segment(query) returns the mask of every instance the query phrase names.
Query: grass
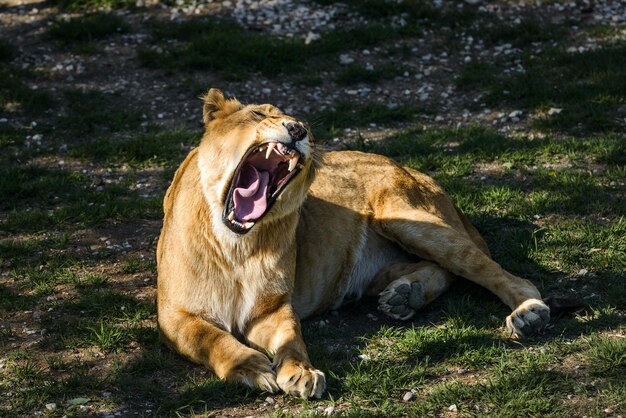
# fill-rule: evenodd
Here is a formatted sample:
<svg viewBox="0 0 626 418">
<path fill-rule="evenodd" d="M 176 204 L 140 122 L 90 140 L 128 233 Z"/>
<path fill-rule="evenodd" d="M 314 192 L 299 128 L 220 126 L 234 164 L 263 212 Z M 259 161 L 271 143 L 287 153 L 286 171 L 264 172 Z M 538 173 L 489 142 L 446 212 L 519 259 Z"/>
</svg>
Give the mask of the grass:
<svg viewBox="0 0 626 418">
<path fill-rule="evenodd" d="M 403 74 L 405 70 L 402 66 L 390 65 L 384 65 L 374 68 L 368 68 L 357 65 L 351 65 L 340 71 L 336 77 L 336 82 L 341 85 L 353 85 L 361 83 L 370 84 L 374 84 L 386 79 L 390 79 Z"/>
<path fill-rule="evenodd" d="M 483 234 L 495 258 L 503 267 L 538 284 L 543 294 L 573 297 L 590 308 L 580 316 L 555 318 L 546 334 L 519 341 L 510 340 L 502 328 L 508 310 L 488 291 L 462 280 L 408 324 L 389 320 L 376 311 L 376 301 L 367 299 L 302 324 L 312 362 L 328 375 L 328 395 L 318 402 L 272 394 L 273 405 L 266 404 L 267 394 L 217 380 L 208 370 L 191 364 L 161 343 L 156 327 L 155 284 L 156 274 L 155 247 L 159 231 L 163 195 L 176 167 L 201 136 L 197 130 L 153 125 L 142 117 L 153 109 L 132 107 L 128 97 L 87 88 L 50 89 L 46 71 L 21 69 L 21 49 L 8 39 L 0 40 L 0 116 L 8 121 L 0 124 L 0 389 L 0 416 L 79 416 L 121 413 L 141 416 L 222 415 L 313 416 L 332 406 L 337 416 L 444 416 L 457 414 L 475 416 L 618 416 L 626 412 L 625 355 L 626 275 L 626 209 L 624 205 L 626 150 L 623 131 L 624 46 L 615 27 L 581 25 L 581 36 L 601 37 L 597 50 L 568 53 L 571 31 L 526 15 L 518 24 L 501 21 L 475 7 L 436 8 L 428 1 L 343 0 L 351 12 L 359 12 L 369 23 L 323 33 L 322 39 L 307 45 L 297 39 L 284 39 L 245 30 L 227 20 L 192 18 L 169 22 L 155 20 L 132 31 L 150 33 L 149 45 L 138 56 L 159 82 L 186 71 L 189 82 L 181 87 L 197 86 L 200 72 L 206 72 L 213 82 L 255 80 L 260 76 L 304 89 L 328 83 L 339 92 L 361 84 L 372 89 L 371 99 L 355 101 L 344 95 L 324 108 L 313 108 L 309 120 L 320 143 L 354 130 L 394 128 L 398 133 L 376 142 L 358 135 L 351 148 L 387 155 L 403 164 L 431 173 Z M 427 123 L 443 109 L 409 102 L 389 105 L 375 89 L 384 88 L 405 71 L 414 74 L 412 47 L 423 39 L 435 50 L 441 42 L 451 58 L 458 49 L 461 31 L 488 47 L 509 43 L 517 49 L 507 57 L 464 64 L 454 81 L 473 111 L 485 107 L 522 109 L 528 124 L 512 135 L 488 126 L 433 127 Z M 82 39 L 97 42 L 131 29 L 125 16 L 94 10 L 135 7 L 125 0 L 58 0 L 53 3 L 64 10 L 90 12 L 50 25 L 47 43 L 81 52 Z M 360 60 L 349 66 L 338 65 L 338 54 L 357 52 L 365 48 L 385 63 L 368 70 Z M 526 72 L 506 71 L 519 60 Z M 563 108 L 561 113 L 548 115 L 551 107 Z M 147 177 L 150 188 L 138 187 Z M 402 14 L 406 26 L 395 25 Z"/>
<path fill-rule="evenodd" d="M 153 21 L 152 36 L 154 47 L 140 50 L 139 57 L 143 64 L 150 68 L 158 68 L 168 70 L 210 70 L 219 71 L 225 78 L 237 80 L 258 73 L 272 77 L 289 74 L 318 71 L 336 60 L 336 55 L 341 51 L 351 48 L 372 46 L 384 41 L 392 32 L 388 26 L 375 27 L 367 26 L 353 28 L 348 31 L 338 31 L 329 33 L 319 41 L 306 45 L 302 39 L 281 39 L 263 34 L 252 33 L 243 29 L 237 23 L 211 18 L 203 18 L 177 23 Z M 165 39 L 178 41 L 171 46 L 165 46 L 160 42 Z"/>
<path fill-rule="evenodd" d="M 110 164 L 117 163 L 125 163 L 137 167 L 143 167 L 151 165 L 166 166 L 170 167 L 176 162 L 181 161 L 188 152 L 190 145 L 195 145 L 199 142 L 200 136 L 198 132 L 194 132 L 184 129 L 163 132 L 155 130 L 131 138 L 115 140 L 105 137 L 86 143 L 76 145 L 70 152 L 73 157 L 100 160 Z"/>
<path fill-rule="evenodd" d="M 127 32 L 130 29 L 128 23 L 120 17 L 112 14 L 104 13 L 88 13 L 87 14 L 67 20 L 58 20 L 53 23 L 49 30 L 50 37 L 65 43 L 89 43 L 95 40 L 102 39 L 114 34 Z"/>
<path fill-rule="evenodd" d="M 117 132 L 126 129 L 137 129 L 141 121 L 141 114 L 137 111 L 129 110 L 116 105 L 116 101 L 119 97 L 92 90 L 85 91 L 76 89 L 69 89 L 64 92 L 64 97 L 67 108 L 67 113 L 59 117 L 56 125 L 57 129 L 68 131 L 79 137 L 84 137 L 88 135 Z"/>
<path fill-rule="evenodd" d="M 366 127 L 370 124 L 386 124 L 396 122 L 407 122 L 413 120 L 416 116 L 418 112 L 418 108 L 409 106 L 390 106 L 372 102 L 355 105 L 348 101 L 343 100 L 337 102 L 331 107 L 316 113 L 311 118 L 315 135 L 319 140 L 325 141 L 336 135 L 341 135 L 343 129 L 348 128 L 362 128 Z"/>
<path fill-rule="evenodd" d="M 74 11 L 88 11 L 100 9 L 121 9 L 134 8 L 137 2 L 133 0 L 49 0 L 50 4 L 58 7 L 63 10 Z"/>
<path fill-rule="evenodd" d="M 484 90 L 486 94 L 484 101 L 488 106 L 504 102 L 510 103 L 519 108 L 528 109 L 536 115 L 533 126 L 551 132 L 564 132 L 570 134 L 583 134 L 603 132 L 618 132 L 623 127 L 622 112 L 626 97 L 623 93 L 626 82 L 626 77 L 623 70 L 625 64 L 626 44 L 619 42 L 601 49 L 582 52 L 567 52 L 561 49 L 550 49 L 539 55 L 530 55 L 523 58 L 523 65 L 526 71 L 518 74 L 507 74 L 501 71 L 504 64 L 478 62 L 470 63 L 465 67 L 457 80 L 457 86 L 465 88 L 476 88 Z M 561 113 L 547 114 L 550 108 L 562 109 Z"/>
</svg>

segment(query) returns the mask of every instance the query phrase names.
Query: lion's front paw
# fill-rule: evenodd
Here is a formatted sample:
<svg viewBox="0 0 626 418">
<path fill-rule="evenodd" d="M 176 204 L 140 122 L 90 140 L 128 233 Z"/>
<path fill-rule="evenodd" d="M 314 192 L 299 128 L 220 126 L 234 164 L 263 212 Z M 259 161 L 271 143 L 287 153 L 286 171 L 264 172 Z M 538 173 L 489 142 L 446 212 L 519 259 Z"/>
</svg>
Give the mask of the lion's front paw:
<svg viewBox="0 0 626 418">
<path fill-rule="evenodd" d="M 326 381 L 324 373 L 314 368 L 297 361 L 286 361 L 279 369 L 277 375 L 277 382 L 280 388 L 285 392 L 305 399 L 311 397 L 320 398 L 326 387 Z"/>
<path fill-rule="evenodd" d="M 268 392 L 275 393 L 280 389 L 277 383 L 275 374 L 271 366 L 270 361 L 265 355 L 255 350 L 251 349 L 242 356 L 243 360 L 230 370 L 226 376 L 226 380 L 241 382 L 251 387 L 255 387 Z"/>
<path fill-rule="evenodd" d="M 422 284 L 418 282 L 412 282 L 406 279 L 399 279 L 394 282 L 379 294 L 378 309 L 395 319 L 404 320 L 411 318 L 416 312 L 419 309 L 425 305 L 425 292 Z"/>
<path fill-rule="evenodd" d="M 513 311 L 506 319 L 506 326 L 510 333 L 516 338 L 531 335 L 541 330 L 548 324 L 550 317 L 550 309 L 545 303 L 537 299 L 529 299 L 524 302 Z"/>
</svg>

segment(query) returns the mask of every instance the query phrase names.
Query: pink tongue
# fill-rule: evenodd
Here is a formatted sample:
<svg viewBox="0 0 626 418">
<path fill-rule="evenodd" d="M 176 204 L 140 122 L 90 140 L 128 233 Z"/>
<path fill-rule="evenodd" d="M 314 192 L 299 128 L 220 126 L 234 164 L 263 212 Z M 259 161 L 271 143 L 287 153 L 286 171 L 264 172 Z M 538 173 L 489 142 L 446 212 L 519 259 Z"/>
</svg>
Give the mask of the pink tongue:
<svg viewBox="0 0 626 418">
<path fill-rule="evenodd" d="M 268 188 L 269 180 L 269 173 L 265 171 L 258 171 L 253 165 L 247 164 L 240 170 L 238 182 L 239 186 L 234 189 L 233 197 L 235 217 L 238 222 L 245 222 L 257 219 L 262 216 L 267 207 L 266 193 Z"/>
</svg>

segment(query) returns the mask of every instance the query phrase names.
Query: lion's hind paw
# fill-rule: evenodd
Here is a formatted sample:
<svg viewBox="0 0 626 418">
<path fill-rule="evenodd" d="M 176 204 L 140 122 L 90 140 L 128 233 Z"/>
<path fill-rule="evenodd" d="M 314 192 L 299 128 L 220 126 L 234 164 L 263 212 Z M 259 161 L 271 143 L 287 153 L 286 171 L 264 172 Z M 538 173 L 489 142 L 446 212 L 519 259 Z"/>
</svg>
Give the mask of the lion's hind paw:
<svg viewBox="0 0 626 418">
<path fill-rule="evenodd" d="M 529 299 L 524 302 L 513 311 L 506 319 L 506 327 L 513 337 L 517 338 L 534 334 L 545 328 L 549 321 L 550 317 L 550 309 L 545 303 L 537 299 Z"/>
<path fill-rule="evenodd" d="M 406 279 L 398 279 L 393 282 L 384 290 L 379 294 L 378 309 L 394 319 L 403 320 L 411 318 L 416 312 L 419 309 L 425 305 L 424 289 L 422 284 L 414 281 L 412 282 Z"/>
</svg>

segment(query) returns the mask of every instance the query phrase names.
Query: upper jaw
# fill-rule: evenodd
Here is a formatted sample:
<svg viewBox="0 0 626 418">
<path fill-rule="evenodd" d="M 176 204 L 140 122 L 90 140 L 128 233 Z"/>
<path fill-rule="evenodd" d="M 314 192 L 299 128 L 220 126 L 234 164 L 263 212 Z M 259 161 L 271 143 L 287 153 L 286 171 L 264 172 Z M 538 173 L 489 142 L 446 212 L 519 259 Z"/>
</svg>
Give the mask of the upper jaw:
<svg viewBox="0 0 626 418">
<path fill-rule="evenodd" d="M 225 200 L 222 221 L 232 231 L 239 234 L 246 234 L 265 216 L 293 178 L 295 178 L 304 167 L 306 155 L 297 150 L 293 145 L 271 140 L 253 146 L 247 150 L 237 167 L 230 181 Z M 245 176 L 245 170 L 255 172 L 252 176 L 253 186 L 257 182 L 261 182 L 261 187 L 265 187 L 265 191 L 254 190 L 252 197 L 241 197 L 241 190 L 248 192 L 244 183 L 248 180 Z M 256 199 L 260 202 L 255 210 L 253 203 L 252 215 L 242 215 L 241 203 L 246 204 L 251 199 Z M 235 203 L 238 196 L 240 200 L 240 207 Z"/>
</svg>

